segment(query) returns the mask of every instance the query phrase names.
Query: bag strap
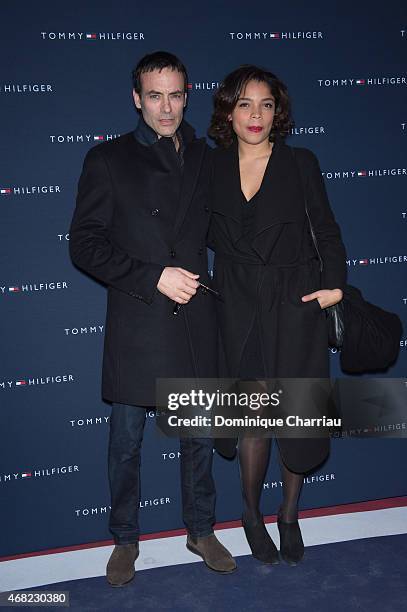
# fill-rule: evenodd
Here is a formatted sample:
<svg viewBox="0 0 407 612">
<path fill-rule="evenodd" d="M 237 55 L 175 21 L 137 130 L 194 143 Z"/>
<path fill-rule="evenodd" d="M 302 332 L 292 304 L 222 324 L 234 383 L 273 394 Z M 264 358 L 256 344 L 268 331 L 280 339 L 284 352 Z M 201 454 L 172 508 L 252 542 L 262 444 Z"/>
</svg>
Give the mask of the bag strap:
<svg viewBox="0 0 407 612">
<path fill-rule="evenodd" d="M 310 217 L 307 202 L 305 186 L 302 171 L 293 147 L 290 147 L 290 150 L 299 174 L 303 193 L 305 210 L 309 225 L 310 231 L 316 252 L 318 256 L 320 265 L 320 271 L 322 274 L 323 268 L 323 261 L 319 250 L 317 241 Z"/>
</svg>

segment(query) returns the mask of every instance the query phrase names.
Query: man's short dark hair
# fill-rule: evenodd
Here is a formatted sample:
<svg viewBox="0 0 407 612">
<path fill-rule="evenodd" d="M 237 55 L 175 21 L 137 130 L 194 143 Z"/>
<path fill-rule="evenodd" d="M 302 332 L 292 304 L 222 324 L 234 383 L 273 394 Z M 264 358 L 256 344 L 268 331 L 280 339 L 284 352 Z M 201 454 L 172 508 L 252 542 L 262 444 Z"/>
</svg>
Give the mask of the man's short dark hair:
<svg viewBox="0 0 407 612">
<path fill-rule="evenodd" d="M 138 63 L 132 72 L 133 87 L 136 93 L 141 94 L 141 75 L 144 73 L 151 72 L 158 69 L 160 71 L 165 68 L 170 68 L 181 73 L 184 78 L 184 89 L 187 90 L 188 79 L 186 69 L 184 65 L 179 58 L 169 52 L 161 51 L 157 51 L 153 53 L 145 55 Z"/>
</svg>

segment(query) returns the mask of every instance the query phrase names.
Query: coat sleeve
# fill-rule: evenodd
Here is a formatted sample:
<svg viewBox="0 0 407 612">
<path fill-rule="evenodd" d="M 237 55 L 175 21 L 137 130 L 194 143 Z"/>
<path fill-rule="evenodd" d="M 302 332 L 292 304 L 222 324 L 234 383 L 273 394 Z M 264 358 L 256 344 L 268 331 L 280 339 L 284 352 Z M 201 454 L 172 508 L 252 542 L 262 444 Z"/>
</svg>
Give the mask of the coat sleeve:
<svg viewBox="0 0 407 612">
<path fill-rule="evenodd" d="M 308 211 L 317 241 L 318 247 L 323 263 L 322 281 L 321 289 L 334 289 L 338 288 L 343 290 L 346 283 L 347 273 L 345 248 L 341 236 L 341 232 L 330 206 L 324 181 L 317 158 L 311 151 L 307 150 L 306 179 L 306 194 Z"/>
<path fill-rule="evenodd" d="M 113 216 L 114 200 L 112 183 L 107 164 L 102 154 L 98 149 L 94 148 L 89 151 L 85 158 L 82 172 L 79 181 L 76 207 L 71 224 L 69 245 L 71 258 L 74 264 L 90 275 L 111 287 L 115 288 L 147 303 L 152 303 L 158 281 L 164 268 L 159 264 L 144 262 L 131 256 L 111 241 L 110 230 Z"/>
</svg>

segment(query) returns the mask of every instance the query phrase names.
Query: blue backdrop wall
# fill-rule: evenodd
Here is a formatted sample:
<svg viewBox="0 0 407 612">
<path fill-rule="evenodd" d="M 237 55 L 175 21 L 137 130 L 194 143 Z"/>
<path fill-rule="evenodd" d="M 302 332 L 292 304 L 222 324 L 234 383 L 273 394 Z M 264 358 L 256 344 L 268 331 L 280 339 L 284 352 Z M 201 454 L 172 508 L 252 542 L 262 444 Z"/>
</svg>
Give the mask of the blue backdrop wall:
<svg viewBox="0 0 407 612">
<path fill-rule="evenodd" d="M 289 143 L 310 148 L 318 155 L 330 198 L 347 247 L 350 282 L 360 287 L 368 299 L 400 315 L 406 328 L 407 298 L 406 191 L 406 85 L 407 13 L 404 2 L 303 2 L 299 0 L 253 4 L 237 1 L 199 5 L 183 0 L 146 2 L 74 1 L 64 4 L 44 0 L 40 3 L 18 2 L 2 4 L 0 97 L 2 158 L 0 172 L 1 232 L 0 306 L 2 362 L 0 371 L 1 427 L 0 472 L 1 556 L 111 539 L 106 525 L 109 508 L 106 453 L 110 407 L 100 400 L 100 377 L 106 296 L 104 288 L 72 267 L 68 254 L 68 231 L 83 159 L 89 147 L 133 129 L 137 118 L 131 99 L 130 70 L 143 54 L 162 48 L 178 54 L 188 67 L 190 79 L 187 119 L 204 136 L 211 112 L 213 92 L 225 74 L 242 63 L 260 63 L 275 72 L 289 85 L 296 125 Z M 405 439 L 333 439 L 331 458 L 303 484 L 302 509 L 406 494 Z M 143 453 L 141 519 L 144 534 L 182 527 L 179 488 L 179 456 L 176 442 L 157 436 L 152 415 L 148 421 Z M 215 457 L 215 471 L 218 490 L 218 521 L 237 519 L 241 514 L 237 466 Z M 274 514 L 282 491 L 274 452 L 263 495 L 263 513 Z M 385 376 L 405 377 L 407 339 L 403 336 L 398 361 Z M 332 352 L 332 374 L 339 375 L 338 355 Z"/>
</svg>

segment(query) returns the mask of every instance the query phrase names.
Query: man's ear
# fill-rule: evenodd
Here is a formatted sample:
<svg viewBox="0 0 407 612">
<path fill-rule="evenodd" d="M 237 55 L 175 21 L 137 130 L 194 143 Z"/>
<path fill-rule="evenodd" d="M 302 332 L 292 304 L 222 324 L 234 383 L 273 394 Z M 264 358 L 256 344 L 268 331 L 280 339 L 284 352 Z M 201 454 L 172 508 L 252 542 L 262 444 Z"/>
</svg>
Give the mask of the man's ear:
<svg viewBox="0 0 407 612">
<path fill-rule="evenodd" d="M 132 91 L 134 103 L 137 109 L 141 109 L 141 98 L 139 94 L 133 89 L 133 91 Z"/>
</svg>

